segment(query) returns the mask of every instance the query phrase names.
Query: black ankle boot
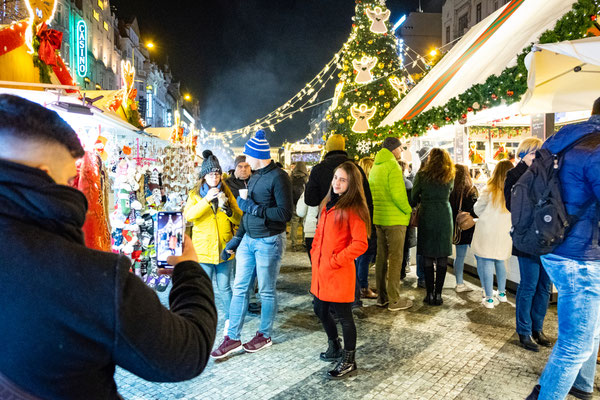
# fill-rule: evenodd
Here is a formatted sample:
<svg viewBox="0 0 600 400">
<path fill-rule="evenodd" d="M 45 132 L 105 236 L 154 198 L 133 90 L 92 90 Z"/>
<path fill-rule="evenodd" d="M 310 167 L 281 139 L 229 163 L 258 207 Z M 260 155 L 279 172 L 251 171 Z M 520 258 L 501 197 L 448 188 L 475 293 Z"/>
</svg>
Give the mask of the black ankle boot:
<svg viewBox="0 0 600 400">
<path fill-rule="evenodd" d="M 441 292 L 436 292 L 435 294 L 434 301 L 434 305 L 439 306 L 441 306 L 443 304 L 443 300 L 442 297 Z"/>
<path fill-rule="evenodd" d="M 351 376 L 355 375 L 357 372 L 357 366 L 355 360 L 355 351 L 343 350 L 343 354 L 342 358 L 338 363 L 333 370 L 327 372 L 327 377 L 334 380 L 341 379 Z"/>
<path fill-rule="evenodd" d="M 339 338 L 334 339 L 336 340 L 328 340 L 328 347 L 326 352 L 320 353 L 320 359 L 324 361 L 335 361 L 342 357 L 343 353 L 341 346 L 341 342 Z"/>
<path fill-rule="evenodd" d="M 532 339 L 531 335 L 523 335 L 519 334 L 519 339 L 521 346 L 525 348 L 527 350 L 535 352 L 539 352 L 539 348 L 537 344 Z"/>
<path fill-rule="evenodd" d="M 550 347 L 553 345 L 552 344 L 542 331 L 536 332 L 535 330 L 532 334 L 533 339 L 540 345 L 546 347 Z"/>
<path fill-rule="evenodd" d="M 423 300 L 423 302 L 429 305 L 434 305 L 434 294 L 430 292 L 429 291 Z"/>
</svg>

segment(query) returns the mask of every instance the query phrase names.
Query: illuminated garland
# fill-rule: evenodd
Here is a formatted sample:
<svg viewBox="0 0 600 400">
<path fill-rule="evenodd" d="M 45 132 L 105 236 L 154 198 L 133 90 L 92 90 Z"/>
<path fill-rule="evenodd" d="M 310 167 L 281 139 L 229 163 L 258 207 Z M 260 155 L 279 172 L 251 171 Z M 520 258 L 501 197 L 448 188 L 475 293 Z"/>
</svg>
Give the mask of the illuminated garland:
<svg viewBox="0 0 600 400">
<path fill-rule="evenodd" d="M 484 136 L 488 137 L 491 133 L 491 138 L 505 138 L 510 139 L 514 137 L 523 136 L 529 136 L 531 131 L 530 127 L 494 127 L 491 126 L 487 127 L 469 127 L 469 140 L 475 136 Z"/>
<path fill-rule="evenodd" d="M 527 90 L 527 78 L 528 72 L 524 62 L 525 56 L 532 50 L 530 45 L 517 56 L 517 65 L 506 69 L 497 76 L 491 76 L 482 84 L 476 84 L 461 94 L 449 100 L 444 106 L 434 107 L 409 120 L 400 120 L 390 126 L 383 126 L 370 130 L 368 135 L 374 138 L 378 138 L 390 136 L 399 137 L 420 136 L 426 133 L 431 127 L 435 129 L 445 125 L 451 125 L 465 120 L 469 111 L 475 113 L 481 109 L 497 106 L 503 103 L 510 104 L 520 101 Z M 573 5 L 573 9 L 558 20 L 553 29 L 545 32 L 540 36 L 539 43 L 551 43 L 569 40 L 574 40 L 591 36 L 590 29 L 594 27 L 597 16 L 600 11 L 600 3 L 596 0 L 580 0 Z"/>
</svg>

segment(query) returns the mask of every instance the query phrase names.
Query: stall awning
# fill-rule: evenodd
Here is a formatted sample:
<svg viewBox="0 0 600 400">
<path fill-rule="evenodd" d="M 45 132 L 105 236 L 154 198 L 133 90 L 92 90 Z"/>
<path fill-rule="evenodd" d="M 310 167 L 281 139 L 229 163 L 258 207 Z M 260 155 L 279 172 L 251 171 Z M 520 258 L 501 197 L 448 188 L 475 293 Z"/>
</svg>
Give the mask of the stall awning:
<svg viewBox="0 0 600 400">
<path fill-rule="evenodd" d="M 600 37 L 593 37 L 578 40 L 547 44 L 540 44 L 535 46 L 536 50 L 527 55 L 525 62 L 529 71 L 528 80 L 528 90 L 521 103 L 521 112 L 526 114 L 533 113 L 545 113 L 586 110 L 591 109 L 593 103 L 600 95 Z"/>
<path fill-rule="evenodd" d="M 452 98 L 462 93 L 475 84 L 484 83 L 489 76 L 499 74 L 507 67 L 515 64 L 517 55 L 526 47 L 536 41 L 543 32 L 554 27 L 556 21 L 573 8 L 574 0 L 513 0 L 469 30 L 431 71 L 414 87 L 383 121 L 381 125 L 389 125 L 401 119 L 410 119 L 422 112 L 434 107 L 444 105 Z"/>
</svg>

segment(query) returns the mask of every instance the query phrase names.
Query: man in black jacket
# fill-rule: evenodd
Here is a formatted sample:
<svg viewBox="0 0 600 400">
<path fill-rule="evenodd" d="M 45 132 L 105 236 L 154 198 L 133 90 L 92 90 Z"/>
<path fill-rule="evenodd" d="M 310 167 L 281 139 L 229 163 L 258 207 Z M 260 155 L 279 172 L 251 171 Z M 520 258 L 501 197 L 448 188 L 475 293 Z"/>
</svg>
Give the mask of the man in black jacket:
<svg viewBox="0 0 600 400">
<path fill-rule="evenodd" d="M 292 217 L 292 194 L 290 178 L 285 171 L 276 166 L 270 155 L 270 147 L 265 137 L 264 131 L 260 130 L 245 145 L 244 154 L 254 173 L 249 182 L 247 195 L 237 198 L 238 205 L 243 212 L 242 223 L 235 236 L 227 245 L 222 256 L 226 258 L 236 251 L 236 273 L 230 310 L 230 322 L 227 334 L 220 346 L 210 354 L 214 359 L 220 359 L 240 350 L 253 353 L 271 346 L 271 334 L 277 310 L 276 283 L 286 243 L 286 224 Z M 260 326 L 254 338 L 242 345 L 241 334 L 248 300 L 246 295 L 255 271 L 258 279 L 259 292 L 262 304 Z"/>
<path fill-rule="evenodd" d="M 335 133 L 328 138 L 325 148 L 327 152 L 323 160 L 318 164 L 313 167 L 307 184 L 305 188 L 305 201 L 308 206 L 319 206 L 321 202 L 325 197 L 330 189 L 335 169 L 344 162 L 348 161 L 352 161 L 345 150 L 345 140 L 343 136 Z M 373 218 L 373 202 L 369 184 L 366 175 L 360 166 L 356 165 L 360 172 L 363 178 L 363 187 L 372 222 Z M 354 306 L 355 308 L 363 305 L 360 299 L 360 287 L 357 276 Z M 370 241 L 376 243 L 374 230 Z"/>
<path fill-rule="evenodd" d="M 250 165 L 246 161 L 246 155 L 241 155 L 236 157 L 234 162 L 235 168 L 232 176 L 229 177 L 226 181 L 227 186 L 230 188 L 233 194 L 236 199 L 239 195 L 239 189 L 247 189 L 249 180 L 252 173 Z"/>
<path fill-rule="evenodd" d="M 189 239 L 185 245 L 183 256 L 174 258 L 173 286 L 170 296 L 170 311 L 163 307 L 155 293 L 129 271 L 131 263 L 126 257 L 85 248 L 82 229 L 87 209 L 87 201 L 83 194 L 67 185 L 77 173 L 75 163 L 84 153 L 76 133 L 54 112 L 16 96 L 0 95 L 0 253 L 2 257 L 0 280 L 3 284 L 0 297 L 3 310 L 0 315 L 0 393 L 2 398 L 27 398 L 60 399 L 117 399 L 118 395 L 113 377 L 116 364 L 147 380 L 169 382 L 188 380 L 200 374 L 205 367 L 215 337 L 217 318 L 211 282 L 198 263 Z"/>
</svg>

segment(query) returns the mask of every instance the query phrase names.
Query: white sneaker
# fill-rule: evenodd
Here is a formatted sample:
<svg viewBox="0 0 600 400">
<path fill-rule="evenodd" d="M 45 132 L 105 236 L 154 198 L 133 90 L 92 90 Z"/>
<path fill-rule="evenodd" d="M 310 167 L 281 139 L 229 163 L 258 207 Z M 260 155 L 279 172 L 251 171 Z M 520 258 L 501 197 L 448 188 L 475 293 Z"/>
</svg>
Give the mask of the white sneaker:
<svg viewBox="0 0 600 400">
<path fill-rule="evenodd" d="M 486 298 L 482 299 L 482 305 L 487 308 L 489 309 L 493 309 L 495 305 L 494 303 L 495 303 L 493 298 Z"/>
<path fill-rule="evenodd" d="M 457 284 L 455 288 L 455 290 L 457 293 L 473 291 L 472 290 L 471 288 L 467 286 L 463 283 L 464 284 Z"/>
<path fill-rule="evenodd" d="M 230 322 L 228 318 L 225 322 L 224 326 L 223 335 L 226 336 L 227 336 L 229 326 L 229 322 Z"/>
<path fill-rule="evenodd" d="M 504 303 L 508 301 L 507 298 L 506 294 L 505 292 L 501 292 L 496 295 L 496 297 L 500 303 Z"/>
</svg>

